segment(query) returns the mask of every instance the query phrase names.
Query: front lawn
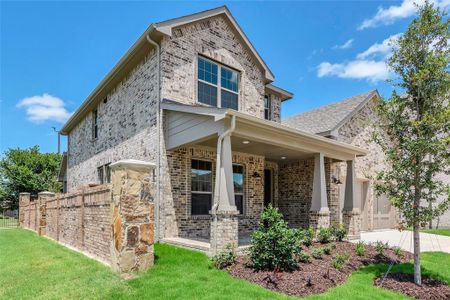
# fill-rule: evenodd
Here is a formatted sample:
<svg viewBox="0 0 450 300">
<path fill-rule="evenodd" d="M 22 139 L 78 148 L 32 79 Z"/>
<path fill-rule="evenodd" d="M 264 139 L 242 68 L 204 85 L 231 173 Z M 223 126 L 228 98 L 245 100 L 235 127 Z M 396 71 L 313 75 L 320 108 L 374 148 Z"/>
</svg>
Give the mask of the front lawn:
<svg viewBox="0 0 450 300">
<path fill-rule="evenodd" d="M 446 236 L 450 236 L 450 228 L 448 229 L 422 229 L 420 230 L 421 232 L 433 234 Z"/>
<path fill-rule="evenodd" d="M 17 229 L 0 230 L 0 299 L 7 299 L 122 299 L 289 299 L 293 299 L 241 280 L 235 279 L 225 272 L 211 268 L 208 258 L 202 254 L 167 245 L 156 245 L 156 265 L 139 278 L 131 281 L 123 281 L 107 267 L 55 243 L 45 238 L 39 237 L 29 231 Z M 309 297 L 308 299 L 402 299 L 402 295 L 378 288 L 373 286 L 373 278 L 386 270 L 387 266 L 379 265 L 365 267 L 356 272 L 342 285 L 332 289 L 326 293 Z M 450 254 L 430 252 L 422 255 L 424 274 L 431 274 L 450 284 Z M 402 271 L 413 272 L 411 263 L 394 267 L 394 271 Z"/>
</svg>

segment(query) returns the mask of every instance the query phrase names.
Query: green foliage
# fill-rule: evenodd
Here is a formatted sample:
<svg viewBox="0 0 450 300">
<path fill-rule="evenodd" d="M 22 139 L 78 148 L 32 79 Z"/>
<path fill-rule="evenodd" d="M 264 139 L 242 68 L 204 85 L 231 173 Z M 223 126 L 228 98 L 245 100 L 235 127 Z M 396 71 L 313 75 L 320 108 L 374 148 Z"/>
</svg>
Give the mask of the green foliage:
<svg viewBox="0 0 450 300">
<path fill-rule="evenodd" d="M 311 253 L 311 256 L 316 259 L 322 259 L 322 257 L 324 253 L 323 249 L 321 248 L 315 248 L 317 249 L 313 249 Z"/>
<path fill-rule="evenodd" d="M 298 255 L 297 259 L 299 262 L 306 263 L 310 263 L 311 261 L 311 257 L 308 253 L 304 252 L 302 252 Z"/>
<path fill-rule="evenodd" d="M 377 241 L 375 244 L 375 249 L 378 255 L 380 256 L 384 256 L 384 251 L 388 246 L 387 242 L 386 244 L 380 241 Z"/>
<path fill-rule="evenodd" d="M 347 261 L 349 259 L 350 255 L 349 253 L 344 253 L 342 254 L 337 254 L 333 259 L 331 263 L 332 265 L 335 269 L 340 270 L 342 269 L 344 265 Z"/>
<path fill-rule="evenodd" d="M 323 253 L 327 255 L 330 255 L 332 251 L 332 247 L 330 246 L 326 246 L 321 249 L 323 249 Z"/>
<path fill-rule="evenodd" d="M 301 242 L 297 230 L 288 228 L 287 222 L 283 221 L 281 213 L 270 205 L 262 213 L 259 227 L 252 235 L 250 249 L 250 259 L 255 269 L 260 270 L 277 270 L 282 271 L 296 269 L 295 257 L 301 252 Z"/>
<path fill-rule="evenodd" d="M 336 244 L 335 243 L 331 243 L 330 246 L 332 250 L 335 250 L 336 248 Z"/>
<path fill-rule="evenodd" d="M 399 247 L 394 247 L 393 250 L 394 254 L 398 257 L 400 258 L 403 257 L 402 249 Z"/>
<path fill-rule="evenodd" d="M 364 256 L 365 252 L 365 245 L 363 241 L 359 241 L 356 245 L 356 246 L 355 250 L 357 255 L 360 256 Z"/>
<path fill-rule="evenodd" d="M 219 253 L 213 257 L 211 259 L 214 266 L 219 269 L 223 269 L 227 267 L 232 265 L 235 261 L 236 258 L 234 246 L 230 244 L 228 244 L 225 250 Z"/>
<path fill-rule="evenodd" d="M 403 224 L 417 232 L 420 226 L 439 216 L 448 209 L 450 202 L 450 183 L 439 179 L 436 175 L 450 172 L 450 74 L 449 70 L 450 56 L 450 20 L 444 13 L 428 1 L 418 8 L 418 17 L 412 21 L 408 28 L 393 44 L 393 53 L 388 62 L 388 66 L 395 76 L 391 83 L 402 91 L 400 95 L 394 90 L 389 101 L 380 101 L 377 111 L 380 117 L 379 127 L 373 138 L 381 147 L 390 166 L 377 174 L 376 183 L 377 195 L 385 194 L 402 215 Z M 420 285 L 420 272 L 418 254 L 414 262 L 416 267 L 415 282 Z M 419 251 L 420 239 L 417 234 L 414 239 L 415 251 Z M 442 199 L 437 203 L 438 198 Z"/>
<path fill-rule="evenodd" d="M 6 151 L 3 157 L 0 161 L 0 206 L 7 206 L 14 208 L 18 208 L 18 196 L 20 192 L 27 192 L 34 194 L 43 191 L 59 192 L 61 187 L 60 183 L 56 180 L 60 166 L 61 156 L 56 153 L 40 153 L 38 145 L 27 149 L 10 149 Z"/>
<path fill-rule="evenodd" d="M 347 235 L 347 231 L 343 225 L 344 224 L 333 224 L 331 227 L 331 231 L 333 239 L 340 242 L 344 240 Z"/>
<path fill-rule="evenodd" d="M 301 243 L 307 247 L 310 247 L 312 244 L 314 238 L 315 232 L 313 227 L 309 227 L 308 229 L 301 229 L 297 230 L 297 234 L 299 239 Z"/>
<path fill-rule="evenodd" d="M 330 242 L 332 236 L 332 232 L 330 228 L 320 228 L 320 229 L 317 235 L 317 240 L 322 243 L 326 243 Z"/>
</svg>

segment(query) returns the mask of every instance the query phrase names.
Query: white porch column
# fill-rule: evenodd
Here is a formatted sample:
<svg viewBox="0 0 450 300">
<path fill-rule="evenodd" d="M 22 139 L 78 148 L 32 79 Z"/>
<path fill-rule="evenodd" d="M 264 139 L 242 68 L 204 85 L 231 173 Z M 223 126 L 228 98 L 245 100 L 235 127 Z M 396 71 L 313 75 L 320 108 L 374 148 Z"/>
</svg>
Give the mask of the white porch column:
<svg viewBox="0 0 450 300">
<path fill-rule="evenodd" d="M 329 214 L 330 216 L 327 200 L 327 196 L 325 174 L 325 168 L 324 157 L 323 153 L 318 153 L 314 155 L 314 172 L 313 183 L 312 200 L 310 212 L 310 225 L 316 228 L 322 228 L 329 227 L 330 223 Z"/>
<path fill-rule="evenodd" d="M 212 210 L 212 216 L 210 234 L 210 254 L 215 255 L 224 250 L 229 243 L 235 247 L 238 247 L 238 211 L 235 204 L 234 185 L 233 179 L 232 158 L 231 139 L 229 134 L 223 137 L 222 142 L 218 142 L 216 169 L 216 175 L 214 195 L 214 202 L 215 204 Z"/>
<path fill-rule="evenodd" d="M 347 229 L 349 238 L 359 238 L 360 234 L 361 223 L 360 218 L 359 199 L 356 194 L 356 185 L 355 164 L 354 160 L 348 160 L 347 163 L 347 169 L 345 191 L 344 203 L 343 212 L 343 221 L 344 225 Z"/>
<path fill-rule="evenodd" d="M 217 200 L 218 206 L 217 211 L 237 211 L 235 204 L 235 200 L 233 180 L 232 157 L 231 143 L 231 139 L 229 135 L 224 137 L 222 144 L 222 151 L 217 151 L 217 162 L 221 161 L 217 165 L 218 167 L 216 171 L 215 198 Z"/>
</svg>

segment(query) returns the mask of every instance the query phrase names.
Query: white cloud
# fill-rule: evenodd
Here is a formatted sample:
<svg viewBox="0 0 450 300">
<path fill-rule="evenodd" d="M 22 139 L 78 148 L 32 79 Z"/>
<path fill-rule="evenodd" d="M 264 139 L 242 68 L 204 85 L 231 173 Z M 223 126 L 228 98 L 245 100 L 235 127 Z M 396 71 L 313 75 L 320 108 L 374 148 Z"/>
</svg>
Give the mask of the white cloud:
<svg viewBox="0 0 450 300">
<path fill-rule="evenodd" d="M 72 113 L 68 112 L 65 106 L 64 101 L 57 97 L 52 96 L 46 93 L 42 95 L 38 95 L 30 97 L 27 97 L 19 101 L 16 106 L 19 108 L 25 108 L 28 120 L 36 123 L 40 123 L 46 121 L 54 121 L 58 122 L 63 123 L 70 117 Z"/>
<path fill-rule="evenodd" d="M 363 30 L 369 28 L 376 27 L 380 25 L 387 25 L 391 24 L 400 19 L 407 18 L 416 14 L 417 8 L 415 4 L 420 5 L 424 4 L 425 0 L 405 0 L 399 5 L 393 5 L 387 8 L 379 7 L 377 13 L 371 18 L 364 20 L 358 28 L 359 30 Z M 430 2 L 434 4 L 442 9 L 446 9 L 450 4 L 450 0 L 431 0 Z"/>
<path fill-rule="evenodd" d="M 345 42 L 345 43 L 341 45 L 337 45 L 333 46 L 333 49 L 347 49 L 351 47 L 353 43 L 354 40 L 353 39 L 349 39 L 349 40 Z"/>
<path fill-rule="evenodd" d="M 402 35 L 400 34 L 396 34 L 387 38 L 381 43 L 376 43 L 371 46 L 366 50 L 365 51 L 358 54 L 357 57 L 359 59 L 365 59 L 369 57 L 373 57 L 379 55 L 385 58 L 389 56 L 392 52 L 392 43 L 393 43 Z"/>
<path fill-rule="evenodd" d="M 338 63 L 334 64 L 327 62 L 322 62 L 318 67 L 318 72 L 317 74 L 319 78 L 330 76 L 336 76 L 340 78 L 353 79 L 362 79 L 370 81 L 375 82 L 388 79 L 390 74 L 387 66 L 384 61 L 364 60 L 355 60 L 343 63 Z"/>
</svg>

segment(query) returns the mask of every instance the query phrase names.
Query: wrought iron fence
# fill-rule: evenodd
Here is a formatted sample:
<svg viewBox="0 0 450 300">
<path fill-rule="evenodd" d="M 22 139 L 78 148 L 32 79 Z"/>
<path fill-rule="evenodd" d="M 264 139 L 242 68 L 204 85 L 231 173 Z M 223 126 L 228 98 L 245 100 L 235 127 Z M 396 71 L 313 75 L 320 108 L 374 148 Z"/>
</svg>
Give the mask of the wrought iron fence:
<svg viewBox="0 0 450 300">
<path fill-rule="evenodd" d="M 18 213 L 18 211 L 14 210 L 16 211 L 12 211 L 0 212 L 0 228 L 15 228 L 19 226 Z"/>
</svg>

